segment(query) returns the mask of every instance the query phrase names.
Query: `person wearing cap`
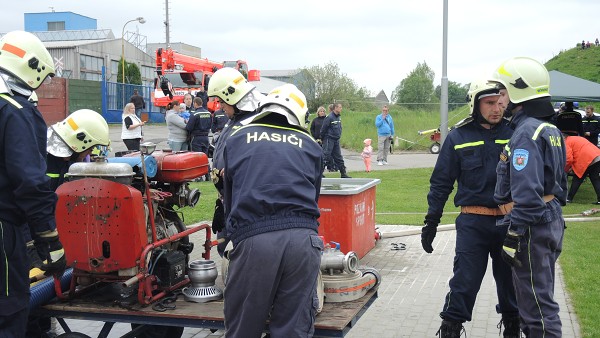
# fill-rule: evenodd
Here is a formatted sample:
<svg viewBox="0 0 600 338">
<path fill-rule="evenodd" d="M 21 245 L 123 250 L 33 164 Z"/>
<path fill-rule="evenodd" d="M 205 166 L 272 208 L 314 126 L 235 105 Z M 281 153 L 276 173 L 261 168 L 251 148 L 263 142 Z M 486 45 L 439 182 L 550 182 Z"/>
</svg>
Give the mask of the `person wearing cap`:
<svg viewBox="0 0 600 338">
<path fill-rule="evenodd" d="M 453 275 L 449 282 L 450 291 L 446 295 L 441 313 L 442 323 L 439 332 L 441 338 L 459 337 L 463 330 L 463 323 L 471 320 L 475 301 L 488 265 L 488 257 L 492 258 L 492 266 L 498 297 L 497 312 L 501 314 L 501 321 L 504 325 L 504 337 L 519 337 L 519 323 L 517 303 L 512 282 L 510 266 L 502 260 L 500 253 L 507 225 L 497 226 L 496 222 L 503 219 L 502 213 L 494 199 L 494 191 L 496 180 L 496 167 L 501 151 L 512 135 L 512 131 L 507 120 L 503 118 L 500 88 L 482 79 L 471 83 L 467 98 L 470 103 L 471 116 L 457 124 L 449 133 L 442 147 L 430 180 L 430 190 L 427 197 L 429 207 L 422 230 L 421 240 L 424 251 L 431 254 L 434 250 L 433 242 L 448 198 L 457 182 L 457 190 L 454 200 L 455 206 L 460 207 L 461 212 L 456 219 L 456 242 Z"/>
<path fill-rule="evenodd" d="M 562 215 L 562 208 L 566 203 L 567 192 L 566 157 L 566 145 L 560 130 L 551 122 L 555 114 L 550 98 L 550 77 L 546 68 L 538 61 L 525 57 L 516 57 L 503 62 L 494 72 L 490 81 L 501 84 L 507 89 L 510 101 L 508 108 L 513 114 L 511 124 L 515 131 L 502 152 L 496 169 L 497 179 L 494 198 L 505 215 L 500 223 L 508 226 L 501 252 L 503 259 L 512 266 L 513 282 L 518 301 L 521 328 L 527 337 L 543 337 L 550 338 L 562 336 L 562 326 L 559 314 L 559 306 L 554 299 L 555 265 L 561 252 L 565 225 Z"/>
<path fill-rule="evenodd" d="M 29 277 L 30 263 L 27 253 L 26 238 L 21 234 L 27 223 L 31 227 L 36 245 L 48 252 L 51 258 L 39 267 L 47 273 L 62 273 L 66 264 L 63 247 L 56 229 L 55 214 L 56 195 L 49 187 L 49 178 L 46 174 L 46 124 L 39 110 L 28 99 L 47 77 L 52 77 L 55 73 L 53 60 L 41 41 L 33 34 L 22 31 L 11 31 L 0 38 L 0 151 L 2 155 L 0 159 L 0 269 L 2 273 L 0 280 L 0 337 L 25 337 L 29 308 L 30 288 Z"/>
<path fill-rule="evenodd" d="M 260 103 L 257 114 L 250 117 L 226 139 L 222 155 L 224 166 L 224 200 L 226 215 L 226 233 L 234 245 L 228 256 L 230 260 L 224 298 L 224 308 L 226 337 L 261 337 L 268 318 L 270 335 L 274 337 L 312 337 L 317 306 L 316 285 L 323 242 L 318 236 L 318 219 L 320 215 L 318 204 L 321 180 L 321 147 L 305 129 L 304 119 L 307 108 L 305 95 L 290 83 L 272 90 Z"/>
</svg>

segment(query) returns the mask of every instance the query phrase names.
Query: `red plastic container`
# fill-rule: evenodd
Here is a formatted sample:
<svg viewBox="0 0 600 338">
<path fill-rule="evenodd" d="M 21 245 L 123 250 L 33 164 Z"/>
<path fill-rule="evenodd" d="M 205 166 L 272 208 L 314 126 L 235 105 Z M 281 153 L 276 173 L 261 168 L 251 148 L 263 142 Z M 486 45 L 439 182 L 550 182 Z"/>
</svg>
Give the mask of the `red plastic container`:
<svg viewBox="0 0 600 338">
<path fill-rule="evenodd" d="M 151 155 L 157 159 L 157 173 L 153 180 L 170 183 L 179 183 L 189 181 L 207 174 L 209 169 L 209 164 L 207 155 L 203 153 L 186 151 L 182 152 L 164 151 L 156 151 Z"/>
<path fill-rule="evenodd" d="M 380 183 L 380 179 L 341 179 L 323 178 L 318 205 L 321 213 L 319 230 L 319 234 L 325 237 L 328 242 L 332 241 L 340 243 L 340 250 L 345 253 L 353 251 L 362 259 L 375 245 L 375 207 L 376 185 Z"/>
</svg>

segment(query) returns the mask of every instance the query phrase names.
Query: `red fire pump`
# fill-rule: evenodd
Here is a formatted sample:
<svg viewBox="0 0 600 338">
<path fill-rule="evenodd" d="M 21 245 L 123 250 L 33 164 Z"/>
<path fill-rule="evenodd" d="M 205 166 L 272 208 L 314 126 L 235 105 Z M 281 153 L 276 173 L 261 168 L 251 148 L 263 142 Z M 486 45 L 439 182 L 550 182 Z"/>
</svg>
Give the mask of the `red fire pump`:
<svg viewBox="0 0 600 338">
<path fill-rule="evenodd" d="M 142 144 L 142 151 L 129 154 L 122 159 L 126 163 L 115 163 L 114 159 L 105 159 L 100 156 L 99 161 L 73 164 L 69 170 L 70 181 L 60 186 L 57 191 L 58 199 L 56 211 L 57 227 L 65 250 L 68 266 L 74 268 L 68 295 L 62 293 L 59 281 L 55 278 L 55 290 L 60 299 L 69 299 L 99 283 L 119 283 L 121 288 L 128 288 L 130 294 L 134 294 L 137 286 L 137 302 L 146 305 L 189 283 L 187 276 L 189 256 L 194 246 L 189 239 L 189 235 L 203 229 L 207 230 L 203 258 L 210 259 L 210 227 L 207 223 L 187 229 L 174 207 L 195 206 L 200 196 L 200 191 L 189 188 L 189 181 L 208 173 L 208 158 L 204 153 L 192 152 L 152 151 L 153 144 Z"/>
</svg>

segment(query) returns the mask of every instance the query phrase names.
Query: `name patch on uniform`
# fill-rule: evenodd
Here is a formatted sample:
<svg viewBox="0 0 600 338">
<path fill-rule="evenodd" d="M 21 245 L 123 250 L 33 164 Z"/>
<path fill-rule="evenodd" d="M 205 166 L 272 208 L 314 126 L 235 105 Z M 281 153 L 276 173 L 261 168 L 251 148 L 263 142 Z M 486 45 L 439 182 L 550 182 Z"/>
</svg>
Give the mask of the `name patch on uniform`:
<svg viewBox="0 0 600 338">
<path fill-rule="evenodd" d="M 302 148 L 302 139 L 294 134 L 283 134 L 272 132 L 271 133 L 263 132 L 259 134 L 258 132 L 250 132 L 246 134 L 247 137 L 246 142 L 248 143 L 261 141 L 280 142 L 288 143 L 295 146 Z"/>
<path fill-rule="evenodd" d="M 528 162 L 529 152 L 528 150 L 522 149 L 516 149 L 513 154 L 513 158 L 512 163 L 514 168 L 518 171 L 520 171 L 525 168 Z"/>
</svg>

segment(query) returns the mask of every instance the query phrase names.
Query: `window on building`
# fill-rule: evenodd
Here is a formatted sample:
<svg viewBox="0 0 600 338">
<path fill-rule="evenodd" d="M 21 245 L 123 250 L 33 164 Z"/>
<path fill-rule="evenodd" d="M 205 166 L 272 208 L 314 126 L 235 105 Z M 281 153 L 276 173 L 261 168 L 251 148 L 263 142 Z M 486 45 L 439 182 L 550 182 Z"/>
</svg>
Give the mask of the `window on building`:
<svg viewBox="0 0 600 338">
<path fill-rule="evenodd" d="M 65 30 L 65 21 L 57 21 L 55 22 L 48 22 L 47 25 L 48 28 L 46 29 L 49 31 L 60 31 Z"/>
<path fill-rule="evenodd" d="M 82 79 L 99 81 L 101 80 L 102 68 L 104 64 L 104 59 L 102 58 L 90 56 L 88 55 L 80 54 L 80 78 Z"/>
</svg>

